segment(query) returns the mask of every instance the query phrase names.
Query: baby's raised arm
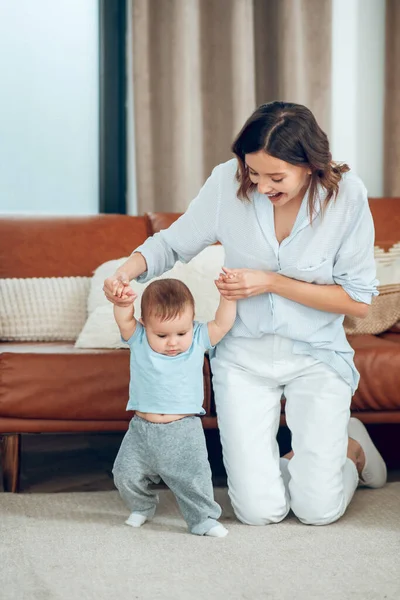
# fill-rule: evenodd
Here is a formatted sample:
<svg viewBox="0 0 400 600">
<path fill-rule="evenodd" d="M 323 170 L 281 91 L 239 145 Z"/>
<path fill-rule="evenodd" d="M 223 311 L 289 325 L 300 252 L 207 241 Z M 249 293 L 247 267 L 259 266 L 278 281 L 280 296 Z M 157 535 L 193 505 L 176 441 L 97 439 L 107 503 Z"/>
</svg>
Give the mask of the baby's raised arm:
<svg viewBox="0 0 400 600">
<path fill-rule="evenodd" d="M 132 336 L 136 329 L 137 321 L 134 316 L 134 306 L 133 302 L 128 306 L 119 306 L 114 303 L 114 317 L 119 328 L 122 338 L 127 341 Z M 129 285 L 125 285 L 122 296 L 133 296 L 133 300 L 135 300 L 137 296 Z"/>
<path fill-rule="evenodd" d="M 210 341 L 213 346 L 217 344 L 229 331 L 235 322 L 237 309 L 237 302 L 234 300 L 228 300 L 222 296 L 220 296 L 220 302 L 214 320 L 208 323 L 208 330 Z"/>
</svg>

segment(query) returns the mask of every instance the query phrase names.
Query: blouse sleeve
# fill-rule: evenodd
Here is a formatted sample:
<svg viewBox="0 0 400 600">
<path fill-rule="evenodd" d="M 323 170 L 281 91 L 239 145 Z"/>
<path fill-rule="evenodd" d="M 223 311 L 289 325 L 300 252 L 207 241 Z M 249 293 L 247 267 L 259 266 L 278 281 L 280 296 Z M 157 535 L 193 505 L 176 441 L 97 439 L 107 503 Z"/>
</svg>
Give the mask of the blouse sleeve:
<svg viewBox="0 0 400 600">
<path fill-rule="evenodd" d="M 373 221 L 365 188 L 362 193 L 363 197 L 348 227 L 343 241 L 336 256 L 333 271 L 333 278 L 336 284 L 341 285 L 350 297 L 356 301 L 367 304 L 371 304 L 372 296 L 378 295 L 376 273 L 376 268 L 374 256 L 374 240 L 375 234 Z"/>
<path fill-rule="evenodd" d="M 217 235 L 220 199 L 221 193 L 220 187 L 221 171 L 221 165 L 215 168 L 195 199 L 191 203 L 185 213 L 167 229 L 154 234 L 133 252 L 140 252 L 144 257 L 149 269 L 139 277 L 136 281 L 145 282 L 162 274 L 173 267 L 176 261 L 188 262 L 202 250 L 217 241 Z"/>
</svg>

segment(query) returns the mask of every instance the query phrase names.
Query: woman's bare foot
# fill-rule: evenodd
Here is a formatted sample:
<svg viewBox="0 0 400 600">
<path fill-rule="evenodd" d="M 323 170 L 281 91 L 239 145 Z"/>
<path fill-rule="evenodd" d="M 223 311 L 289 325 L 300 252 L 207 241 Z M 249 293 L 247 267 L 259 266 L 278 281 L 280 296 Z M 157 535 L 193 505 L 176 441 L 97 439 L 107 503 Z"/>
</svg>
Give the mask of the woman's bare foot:
<svg viewBox="0 0 400 600">
<path fill-rule="evenodd" d="M 360 444 L 355 440 L 349 437 L 348 442 L 347 457 L 355 463 L 358 473 L 360 477 L 365 465 L 365 454 Z"/>
<path fill-rule="evenodd" d="M 379 488 L 385 485 L 387 478 L 387 469 L 383 458 L 374 444 L 366 428 L 361 421 L 351 416 L 349 422 L 348 431 L 349 437 L 348 452 L 348 456 L 356 465 L 361 484 L 373 488 Z"/>
<path fill-rule="evenodd" d="M 284 458 L 288 460 L 290 460 L 292 457 L 293 459 L 294 453 L 292 449 L 291 451 L 284 455 L 282 458 Z"/>
<path fill-rule="evenodd" d="M 387 478 L 387 471 L 385 463 L 377 448 L 374 445 L 365 427 L 358 419 L 351 417 L 349 421 L 349 432 L 347 453 L 347 457 L 355 464 L 360 480 L 360 484 L 373 488 L 378 488 L 385 485 Z M 293 449 L 285 455 L 282 457 L 289 460 L 294 456 Z"/>
<path fill-rule="evenodd" d="M 365 455 L 363 450 L 360 444 L 355 440 L 349 437 L 348 442 L 347 457 L 353 461 L 356 467 L 360 476 L 365 466 Z M 290 460 L 294 457 L 294 453 L 292 449 L 291 451 L 284 455 L 283 458 Z"/>
</svg>

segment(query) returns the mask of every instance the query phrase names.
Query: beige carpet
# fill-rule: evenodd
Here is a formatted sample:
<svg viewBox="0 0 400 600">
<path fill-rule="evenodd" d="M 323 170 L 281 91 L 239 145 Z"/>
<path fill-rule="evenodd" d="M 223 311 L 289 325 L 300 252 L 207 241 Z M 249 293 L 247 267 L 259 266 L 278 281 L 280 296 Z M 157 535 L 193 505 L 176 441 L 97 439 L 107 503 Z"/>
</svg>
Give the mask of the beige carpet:
<svg viewBox="0 0 400 600">
<path fill-rule="evenodd" d="M 224 507 L 224 522 L 231 532 L 226 539 L 212 539 L 188 534 L 171 493 L 162 489 L 159 510 L 153 521 L 136 530 L 122 524 L 127 513 L 116 491 L 102 492 L 58 494 L 0 494 L 0 600 L 198 600 L 259 600 L 340 600 L 400 600 L 400 482 L 394 482 L 379 490 L 359 490 L 345 517 L 336 524 L 320 528 L 301 525 L 293 516 L 278 525 L 263 527 L 248 527 L 235 522 L 225 489 L 216 489 L 216 498 Z"/>
</svg>

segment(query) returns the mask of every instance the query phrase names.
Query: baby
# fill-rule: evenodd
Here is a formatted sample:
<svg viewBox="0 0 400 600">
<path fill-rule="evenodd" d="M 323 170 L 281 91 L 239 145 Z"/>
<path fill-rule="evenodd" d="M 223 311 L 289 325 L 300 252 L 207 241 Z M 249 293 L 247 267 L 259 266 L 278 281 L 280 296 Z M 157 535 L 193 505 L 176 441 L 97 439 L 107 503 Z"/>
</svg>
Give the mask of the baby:
<svg viewBox="0 0 400 600">
<path fill-rule="evenodd" d="M 194 321 L 195 308 L 193 296 L 185 284 L 176 279 L 162 279 L 152 282 L 145 290 L 142 297 L 140 322 L 135 319 L 133 304 L 128 307 L 114 306 L 114 315 L 123 339 L 129 344 L 131 377 L 127 409 L 136 411 L 116 458 L 113 470 L 115 484 L 131 513 L 126 523 L 137 528 L 154 515 L 158 499 L 157 493 L 149 487 L 162 479 L 174 494 L 191 533 L 223 538 L 229 532 L 217 520 L 221 514 L 221 508 L 214 500 L 211 473 L 203 429 L 199 416 L 205 414 L 202 404 L 203 400 L 203 372 L 204 352 L 217 344 L 232 327 L 236 317 L 236 302 L 221 297 L 214 321 L 202 324 Z M 122 290 L 115 290 L 114 294 L 123 297 L 136 297 L 130 285 L 124 285 Z"/>
</svg>

